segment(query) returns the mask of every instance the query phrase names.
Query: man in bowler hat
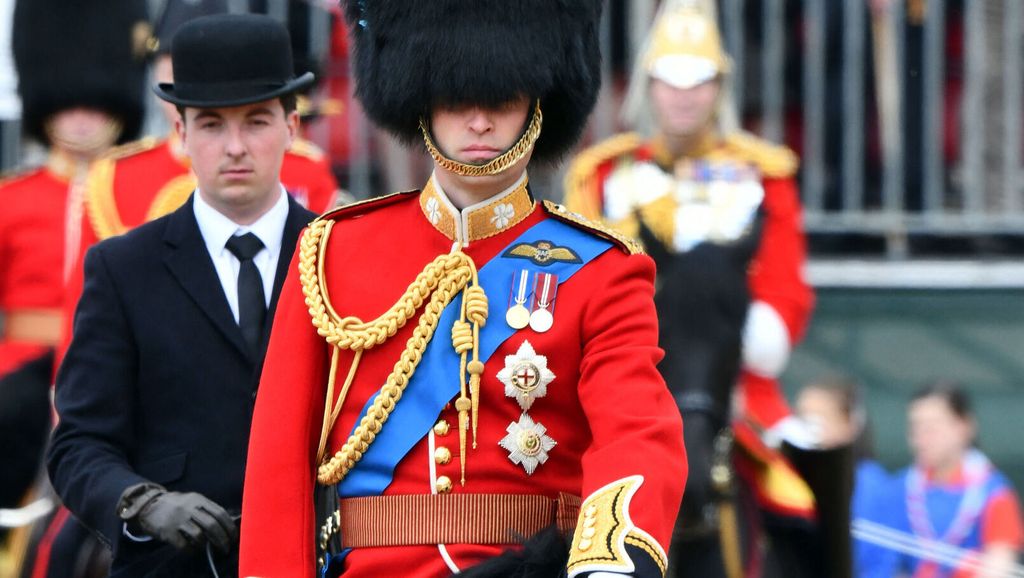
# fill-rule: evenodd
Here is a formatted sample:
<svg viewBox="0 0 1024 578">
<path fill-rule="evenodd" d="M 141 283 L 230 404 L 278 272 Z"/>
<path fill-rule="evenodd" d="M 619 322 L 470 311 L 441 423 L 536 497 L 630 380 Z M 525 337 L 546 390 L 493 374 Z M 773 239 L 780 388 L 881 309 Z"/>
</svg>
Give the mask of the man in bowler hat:
<svg viewBox="0 0 1024 578">
<path fill-rule="evenodd" d="M 313 81 L 311 74 L 294 77 L 287 29 L 267 16 L 220 15 L 196 19 L 182 27 L 173 40 L 172 55 L 175 83 L 155 86 L 156 95 L 180 108 L 182 115 L 175 128 L 191 160 L 198 185 L 189 202 L 173 213 L 94 246 L 86 255 L 84 290 L 76 314 L 73 339 L 57 378 L 56 405 L 60 420 L 47 458 L 52 484 L 73 514 L 115 550 L 111 576 L 224 576 L 237 574 L 237 535 L 248 434 L 258 378 L 277 296 L 299 231 L 314 216 L 289 198 L 278 179 L 283 156 L 297 134 L 298 122 L 293 93 Z"/>
</svg>

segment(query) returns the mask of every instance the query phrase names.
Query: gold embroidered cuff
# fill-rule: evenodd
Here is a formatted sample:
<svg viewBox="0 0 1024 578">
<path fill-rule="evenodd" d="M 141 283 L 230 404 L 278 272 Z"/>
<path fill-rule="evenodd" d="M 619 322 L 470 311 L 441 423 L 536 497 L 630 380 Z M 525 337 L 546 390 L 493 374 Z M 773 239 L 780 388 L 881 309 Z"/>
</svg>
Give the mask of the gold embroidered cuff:
<svg viewBox="0 0 1024 578">
<path fill-rule="evenodd" d="M 631 573 L 637 568 L 626 551 L 626 544 L 639 548 L 648 554 L 657 563 L 663 575 L 667 566 L 667 557 L 662 547 L 649 535 L 633 525 L 629 515 L 629 506 L 632 497 L 643 482 L 643 476 L 636 475 L 624 478 L 600 488 L 584 501 L 572 541 L 567 569 L 569 578 L 589 572 L 603 571 L 608 572 Z"/>
</svg>

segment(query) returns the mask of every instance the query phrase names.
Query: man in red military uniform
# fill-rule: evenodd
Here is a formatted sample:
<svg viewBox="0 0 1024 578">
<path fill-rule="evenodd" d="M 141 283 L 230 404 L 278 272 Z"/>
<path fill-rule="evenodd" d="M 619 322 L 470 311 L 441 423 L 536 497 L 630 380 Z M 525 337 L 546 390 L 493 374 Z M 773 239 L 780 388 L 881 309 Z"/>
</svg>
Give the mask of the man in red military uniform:
<svg viewBox="0 0 1024 578">
<path fill-rule="evenodd" d="M 638 131 L 615 136 L 582 152 L 572 163 L 566 178 L 566 207 L 588 218 L 599 219 L 629 236 L 644 235 L 677 267 L 664 269 L 661 290 L 690 294 L 688 304 L 704 298 L 703 308 L 716 311 L 738 294 L 743 301 L 735 328 L 736 347 L 728 351 L 737 374 L 736 415 L 730 417 L 729 394 L 734 378 L 725 382 L 725 402 L 713 397 L 712 404 L 690 394 L 685 374 L 674 376 L 663 366 L 683 415 L 710 411 L 720 418 L 706 444 L 710 446 L 715 433 L 735 416 L 733 431 L 742 450 L 737 467 L 764 508 L 776 514 L 813 519 L 816 507 L 823 520 L 835 505 L 848 508 L 849 484 L 844 485 L 843 467 L 830 465 L 846 460 L 844 452 L 816 452 L 817 432 L 792 413 L 778 383 L 794 344 L 802 337 L 813 307 L 813 292 L 803 276 L 806 247 L 795 175 L 799 161 L 792 152 L 731 127 L 727 89 L 730 64 L 722 46 L 710 3 L 666 3 L 658 16 L 639 61 L 625 107 L 625 116 Z M 669 354 L 686 355 L 679 334 L 688 330 L 687 338 L 703 331 L 706 347 L 722 334 L 720 326 L 673 331 L 691 320 L 666 307 L 660 313 L 665 335 L 677 339 L 665 342 Z M 701 420 L 688 420 L 687 441 L 697 443 L 701 436 L 693 430 Z M 717 283 L 723 269 L 731 273 L 735 267 L 737 284 Z M 848 550 L 831 556 L 848 574 Z M 839 520 L 835 543 L 848 543 L 848 531 Z M 785 442 L 793 463 L 776 451 Z M 686 279 L 687 285 L 669 278 L 674 273 Z M 810 472 L 833 471 L 830 479 Z M 688 497 L 701 492 L 690 486 Z"/>
<path fill-rule="evenodd" d="M 58 344 L 61 330 L 61 309 L 66 281 L 79 238 L 84 194 L 82 184 L 88 165 L 117 142 L 136 137 L 142 120 L 145 70 L 144 46 L 133 44 L 133 32 L 146 24 L 145 4 L 137 1 L 55 3 L 42 0 L 16 3 L 12 48 L 18 72 L 25 135 L 48 148 L 45 165 L 8 178 L 0 186 L 0 285 L 0 405 L 2 409 L 0 442 L 6 449 L 0 468 L 0 508 L 18 507 L 38 474 L 50 416 L 49 392 L 52 381 L 52 349 Z"/>
<path fill-rule="evenodd" d="M 438 3 L 350 2 L 346 11 L 355 43 L 357 94 L 373 121 L 408 141 L 423 137 L 436 170 L 422 191 L 397 194 L 327 213 L 306 230 L 281 298 L 256 405 L 243 499 L 241 575 L 269 577 L 310 576 L 315 572 L 314 531 L 324 523 L 314 512 L 314 482 L 337 491 L 340 503 L 323 529 L 322 542 L 340 541 L 341 553 L 324 556 L 328 575 L 354 577 L 393 573 L 418 577 L 519 575 L 517 556 L 532 559 L 534 540 L 520 553 L 494 558 L 525 537 L 549 538 L 552 566 L 533 569 L 539 575 L 655 577 L 664 575 L 668 543 L 686 475 L 680 418 L 654 365 L 661 358 L 653 300 L 653 263 L 633 245 L 550 204 L 536 202 L 528 186 L 527 163 L 557 160 L 576 139 L 594 102 L 601 77 L 596 33 L 600 1 L 467 1 Z"/>
<path fill-rule="evenodd" d="M 783 423 L 792 413 L 776 381 L 787 362 L 790 350 L 804 333 L 813 305 L 813 294 L 802 273 L 806 252 L 795 174 L 798 162 L 792 151 L 723 126 L 728 116 L 722 102 L 723 78 L 730 70 L 714 21 L 692 6 L 665 11 L 653 30 L 627 105 L 627 114 L 641 132 L 619 135 L 583 151 L 572 163 L 566 181 L 566 207 L 587 217 L 601 220 L 631 236 L 637 235 L 637 214 L 660 241 L 674 251 L 685 252 L 703 242 L 730 243 L 744 234 L 759 211 L 764 215 L 761 239 L 748 273 L 752 299 L 743 338 L 743 371 L 740 383 L 746 415 L 766 430 L 778 426 L 788 433 L 794 427 Z M 640 116 L 652 111 L 654 119 Z"/>
</svg>

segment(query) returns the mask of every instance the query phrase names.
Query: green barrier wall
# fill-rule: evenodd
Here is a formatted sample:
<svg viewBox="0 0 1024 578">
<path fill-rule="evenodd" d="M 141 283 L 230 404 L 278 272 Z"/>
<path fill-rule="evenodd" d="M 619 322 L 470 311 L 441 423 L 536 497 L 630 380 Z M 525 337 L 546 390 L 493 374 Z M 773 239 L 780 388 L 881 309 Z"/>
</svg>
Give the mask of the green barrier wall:
<svg viewBox="0 0 1024 578">
<path fill-rule="evenodd" d="M 906 405 L 913 391 L 927 379 L 938 377 L 959 379 L 972 395 L 978 417 L 981 447 L 1013 481 L 1019 491 L 1024 491 L 1024 290 L 954 290 L 932 291 L 907 290 L 820 289 L 811 328 L 795 352 L 782 381 L 791 402 L 802 385 L 821 375 L 838 372 L 854 377 L 863 384 L 878 457 L 890 470 L 905 466 L 909 460 L 906 438 Z"/>
</svg>

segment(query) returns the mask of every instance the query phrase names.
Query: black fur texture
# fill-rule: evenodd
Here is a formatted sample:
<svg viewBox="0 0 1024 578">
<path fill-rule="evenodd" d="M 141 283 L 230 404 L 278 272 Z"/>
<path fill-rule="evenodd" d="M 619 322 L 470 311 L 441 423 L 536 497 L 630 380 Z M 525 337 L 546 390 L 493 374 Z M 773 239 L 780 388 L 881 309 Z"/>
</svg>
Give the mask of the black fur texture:
<svg viewBox="0 0 1024 578">
<path fill-rule="evenodd" d="M 419 118 L 428 115 L 433 106 L 466 104 L 497 105 L 522 95 L 540 99 L 545 121 L 533 157 L 542 162 L 554 162 L 566 153 L 579 137 L 597 97 L 601 79 L 598 29 L 601 7 L 600 0 L 432 0 L 425 2 L 370 0 L 343 0 L 355 51 L 356 94 L 372 120 L 407 143 L 417 140 Z"/>
<path fill-rule="evenodd" d="M 143 48 L 133 35 L 145 29 L 135 27 L 146 23 L 147 16 L 145 0 L 21 0 L 16 3 L 12 43 L 14 59 L 19 78 L 19 93 L 23 102 L 23 121 L 26 134 L 48 145 L 44 123 L 54 113 L 79 106 L 95 108 L 105 111 L 120 119 L 123 125 L 121 142 L 135 138 L 141 126 L 144 111 L 145 61 Z"/>
</svg>

